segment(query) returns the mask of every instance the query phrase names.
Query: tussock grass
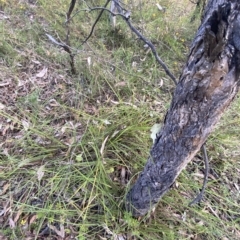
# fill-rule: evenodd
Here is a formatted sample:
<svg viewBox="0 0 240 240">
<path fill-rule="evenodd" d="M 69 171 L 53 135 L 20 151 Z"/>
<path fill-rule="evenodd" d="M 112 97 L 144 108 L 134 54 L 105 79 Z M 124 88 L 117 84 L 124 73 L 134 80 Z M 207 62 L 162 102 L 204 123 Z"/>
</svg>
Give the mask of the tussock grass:
<svg viewBox="0 0 240 240">
<path fill-rule="evenodd" d="M 41 0 L 37 1 L 0 1 L 1 14 L 0 27 L 0 58 L 1 64 L 0 85 L 0 238 L 5 239 L 98 239 L 239 239 L 239 168 L 240 101 L 238 97 L 209 139 L 207 146 L 210 158 L 211 173 L 205 198 L 201 207 L 187 207 L 189 203 L 201 187 L 203 162 L 195 158 L 181 174 L 172 190 L 163 197 L 154 213 L 136 220 L 124 211 L 124 197 L 144 166 L 151 146 L 150 129 L 154 123 L 161 122 L 169 106 L 174 86 L 157 63 L 151 53 L 130 31 L 122 20 L 118 19 L 116 30 L 111 27 L 108 14 L 103 15 L 87 44 L 80 45 L 89 33 L 97 15 L 97 11 L 88 12 L 80 11 L 69 25 L 71 47 L 79 51 L 75 58 L 76 75 L 71 75 L 68 54 L 50 42 L 45 33 L 51 34 L 59 41 L 64 41 L 66 36 L 65 15 L 68 9 L 69 0 L 53 1 Z M 124 1 L 132 12 L 132 21 L 155 45 L 159 54 L 177 77 L 180 73 L 198 22 L 189 23 L 195 7 L 188 1 L 160 1 L 159 4 L 166 8 L 166 12 L 158 12 L 154 1 L 133 1 Z M 79 1 L 76 11 L 86 8 L 84 1 Z M 91 6 L 97 5 L 95 1 L 88 1 Z"/>
</svg>

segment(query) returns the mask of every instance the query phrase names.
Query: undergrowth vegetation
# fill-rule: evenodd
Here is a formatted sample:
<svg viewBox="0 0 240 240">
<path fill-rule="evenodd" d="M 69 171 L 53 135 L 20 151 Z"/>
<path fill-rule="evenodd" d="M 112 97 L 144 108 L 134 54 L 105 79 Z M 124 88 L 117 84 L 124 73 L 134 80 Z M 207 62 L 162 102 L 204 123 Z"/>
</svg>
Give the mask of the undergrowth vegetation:
<svg viewBox="0 0 240 240">
<path fill-rule="evenodd" d="M 65 22 L 70 1 L 64 0 L 19 0 L 6 1 L 0 0 L 0 194 L 0 239 L 117 239 L 240 239 L 240 233 L 240 153 L 239 146 L 240 124 L 240 98 L 236 99 L 208 140 L 207 147 L 210 160 L 211 173 L 203 203 L 199 206 L 188 207 L 188 203 L 195 197 L 201 187 L 203 176 L 203 161 L 197 156 L 182 173 L 171 190 L 162 199 L 153 213 L 138 219 L 132 218 L 130 214 L 124 211 L 124 200 L 127 192 L 145 165 L 152 143 L 150 136 L 150 128 L 156 123 L 161 123 L 170 104 L 174 85 L 156 61 L 152 53 L 130 30 L 121 18 L 117 16 L 117 24 L 114 29 L 109 20 L 109 13 L 105 12 L 96 26 L 90 39 L 85 44 L 81 44 L 89 34 L 100 10 L 86 11 L 89 6 L 103 6 L 105 1 L 78 1 L 73 18 L 69 25 L 71 48 L 75 55 L 76 74 L 72 74 L 69 62 L 69 54 L 49 40 L 46 34 L 53 36 L 59 42 L 65 42 L 67 29 Z M 190 44 L 200 20 L 190 21 L 194 13 L 195 6 L 192 1 L 160 0 L 159 3 L 164 9 L 160 12 L 155 1 L 125 0 L 125 8 L 131 10 L 131 22 L 144 36 L 152 41 L 161 57 L 175 75 L 179 75 L 186 59 Z"/>
</svg>

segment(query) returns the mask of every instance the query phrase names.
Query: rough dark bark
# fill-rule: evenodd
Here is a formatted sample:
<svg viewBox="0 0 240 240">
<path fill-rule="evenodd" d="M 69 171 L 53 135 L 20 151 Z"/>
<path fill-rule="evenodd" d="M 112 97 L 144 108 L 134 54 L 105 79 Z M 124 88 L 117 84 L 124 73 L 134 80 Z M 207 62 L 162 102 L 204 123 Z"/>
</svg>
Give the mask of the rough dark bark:
<svg viewBox="0 0 240 240">
<path fill-rule="evenodd" d="M 144 169 L 136 182 L 127 195 L 126 200 L 126 208 L 135 216 L 140 216 L 146 214 L 160 199 L 163 195 L 171 186 L 179 174 L 192 159 L 204 143 L 225 110 L 233 100 L 239 90 L 240 82 L 240 4 L 239 0 L 209 0 L 205 12 L 204 18 L 193 42 L 187 62 L 184 68 L 174 94 L 170 108 L 165 118 L 164 124 L 150 152 L 150 156 Z"/>
</svg>

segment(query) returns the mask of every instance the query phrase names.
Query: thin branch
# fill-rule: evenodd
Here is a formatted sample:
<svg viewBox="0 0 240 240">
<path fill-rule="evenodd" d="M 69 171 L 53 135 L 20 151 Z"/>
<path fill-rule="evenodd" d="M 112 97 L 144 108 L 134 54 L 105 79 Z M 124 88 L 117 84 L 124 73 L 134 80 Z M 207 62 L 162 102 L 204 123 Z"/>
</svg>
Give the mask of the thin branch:
<svg viewBox="0 0 240 240">
<path fill-rule="evenodd" d="M 68 11 L 66 15 L 67 16 L 66 25 L 66 39 L 65 41 L 67 46 L 70 46 L 70 42 L 69 37 L 70 33 L 70 29 L 69 25 L 70 19 L 71 14 L 75 6 L 76 0 L 72 0 Z M 71 70 L 72 74 L 76 74 L 75 61 L 74 56 L 75 56 L 72 52 L 70 48 L 68 48 L 67 51 L 69 53 L 70 61 Z"/>
<path fill-rule="evenodd" d="M 94 7 L 96 8 L 91 8 L 90 11 L 97 10 L 101 10 L 101 14 L 103 11 L 107 11 L 110 13 L 114 16 L 120 16 L 125 20 L 129 27 L 138 37 L 141 40 L 150 47 L 151 50 L 157 61 L 162 67 L 165 71 L 168 76 L 172 79 L 175 85 L 177 85 L 177 80 L 163 61 L 159 56 L 154 46 L 151 41 L 145 38 L 132 24 L 130 20 L 130 12 L 128 11 L 124 13 L 126 14 L 119 13 L 115 13 L 111 11 L 105 7 Z M 84 40 L 82 44 L 86 43 L 86 42 L 91 36 L 94 28 L 100 17 L 98 17 L 98 18 L 95 22 L 88 37 Z"/>
<path fill-rule="evenodd" d="M 56 40 L 55 38 L 48 34 L 46 34 L 50 41 L 57 45 L 61 47 L 69 54 L 70 60 L 71 72 L 72 74 L 76 74 L 76 70 L 74 60 L 74 56 L 75 56 L 72 52 L 70 45 L 70 41 L 69 38 L 70 32 L 69 23 L 71 14 L 75 6 L 76 0 L 72 0 L 68 11 L 66 15 L 67 16 L 66 25 L 66 30 L 67 30 L 66 34 L 66 38 L 65 43 L 61 43 Z"/>
<path fill-rule="evenodd" d="M 139 38 L 141 40 L 147 44 L 150 48 L 157 61 L 162 67 L 165 71 L 168 76 L 172 79 L 175 84 L 176 85 L 177 85 L 177 81 L 176 79 L 169 69 L 159 56 L 154 46 L 151 41 L 147 39 L 131 24 L 130 19 L 125 17 L 126 18 L 124 18 L 130 28 Z"/>
<path fill-rule="evenodd" d="M 47 36 L 50 41 L 56 45 L 61 46 L 59 47 L 67 48 L 68 46 L 66 44 L 59 42 L 53 37 L 49 34 L 46 33 L 45 35 Z"/>
<path fill-rule="evenodd" d="M 201 152 L 202 150 L 205 165 L 205 169 L 204 176 L 203 186 L 200 192 L 197 196 L 193 201 L 189 203 L 189 207 L 190 206 L 197 203 L 200 204 L 200 203 L 202 199 L 206 188 L 209 172 L 209 162 L 206 149 L 205 144 L 204 144 L 201 149 Z"/>
<path fill-rule="evenodd" d="M 68 17 L 70 18 L 66 20 L 65 23 L 66 24 L 74 18 L 78 13 L 83 12 L 81 11 L 87 12 L 90 10 L 88 9 L 81 9 L 77 11 L 70 17 Z"/>
<path fill-rule="evenodd" d="M 67 18 L 66 22 L 68 22 L 70 18 L 70 16 L 75 6 L 76 0 L 72 0 L 67 14 Z"/>
<path fill-rule="evenodd" d="M 91 36 L 97 23 L 101 17 L 103 13 L 106 8 L 106 7 L 110 1 L 111 0 L 107 0 L 104 6 L 101 10 L 98 16 L 93 25 L 90 33 L 87 38 L 83 41 L 81 45 L 82 45 L 88 41 L 88 40 Z M 92 10 L 91 8 L 90 11 Z"/>
</svg>

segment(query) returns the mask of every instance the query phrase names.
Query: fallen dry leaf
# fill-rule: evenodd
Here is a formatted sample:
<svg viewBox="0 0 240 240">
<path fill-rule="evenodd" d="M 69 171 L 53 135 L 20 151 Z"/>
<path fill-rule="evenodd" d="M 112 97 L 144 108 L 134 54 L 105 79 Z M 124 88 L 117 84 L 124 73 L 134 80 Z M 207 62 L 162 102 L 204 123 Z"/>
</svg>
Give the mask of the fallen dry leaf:
<svg viewBox="0 0 240 240">
<path fill-rule="evenodd" d="M 30 125 L 29 122 L 25 121 L 27 120 L 22 120 L 22 124 L 23 126 L 25 131 L 27 131 L 28 130 Z"/>
<path fill-rule="evenodd" d="M 18 211 L 15 217 L 14 218 L 14 223 L 18 223 L 16 222 L 18 221 L 20 216 L 22 213 L 22 209 L 18 210 Z"/>
<path fill-rule="evenodd" d="M 126 86 L 126 82 L 122 81 L 123 82 L 119 82 L 114 85 L 116 87 L 121 87 Z"/>
<path fill-rule="evenodd" d="M 36 74 L 36 77 L 41 78 L 42 78 L 47 74 L 48 68 L 46 67 L 44 67 L 40 72 Z"/>
<path fill-rule="evenodd" d="M 34 223 L 37 218 L 37 215 L 35 213 L 34 215 L 30 217 L 29 222 L 29 226 L 33 223 Z"/>
<path fill-rule="evenodd" d="M 0 102 L 0 110 L 3 110 L 6 106 Z"/>
<path fill-rule="evenodd" d="M 0 216 L 5 216 L 11 209 L 11 207 L 9 205 L 9 200 L 7 203 L 6 201 L 4 205 L 3 203 L 3 209 L 4 210 L 0 211 Z"/>
<path fill-rule="evenodd" d="M 1 191 L 0 194 L 1 195 L 5 194 L 10 185 L 10 183 L 6 183 L 3 187 L 2 193 Z"/>
<path fill-rule="evenodd" d="M 3 82 L 0 82 L 0 87 L 2 87 L 10 85 L 11 81 L 7 81 Z"/>
<path fill-rule="evenodd" d="M 61 223 L 60 226 L 60 230 L 59 230 L 54 226 L 49 224 L 48 227 L 52 230 L 59 236 L 62 238 L 66 237 L 65 236 L 65 230 L 63 225 Z"/>
<path fill-rule="evenodd" d="M 45 166 L 43 165 L 41 166 L 40 166 L 37 172 L 38 181 L 42 181 L 41 180 L 44 175 L 44 170 Z"/>
</svg>

